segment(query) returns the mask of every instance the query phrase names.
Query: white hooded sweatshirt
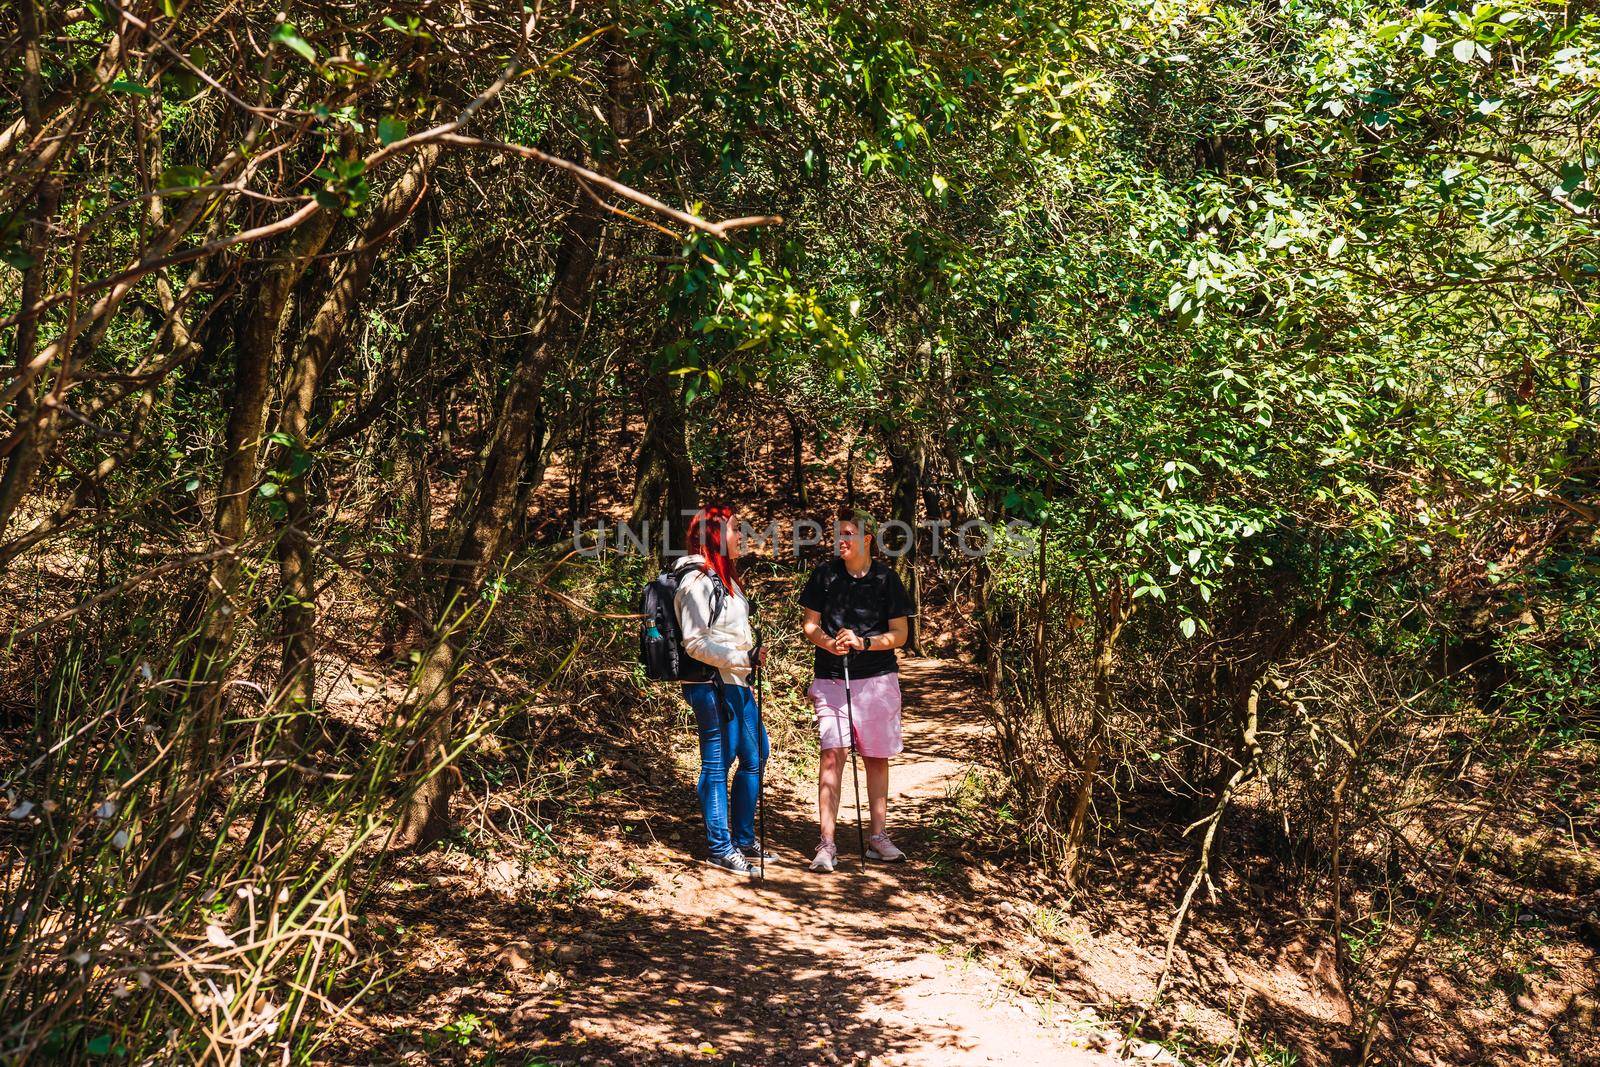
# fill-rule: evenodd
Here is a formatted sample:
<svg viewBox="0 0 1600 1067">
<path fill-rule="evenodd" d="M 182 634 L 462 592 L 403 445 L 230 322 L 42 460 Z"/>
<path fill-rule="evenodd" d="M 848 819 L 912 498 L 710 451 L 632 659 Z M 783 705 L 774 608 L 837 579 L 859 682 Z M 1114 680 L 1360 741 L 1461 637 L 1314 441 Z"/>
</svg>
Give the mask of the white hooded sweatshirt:
<svg viewBox="0 0 1600 1067">
<path fill-rule="evenodd" d="M 724 684 L 749 687 L 751 671 L 750 659 L 754 644 L 748 601 L 737 586 L 727 588 L 721 610 L 713 623 L 711 618 L 715 602 L 716 578 L 704 569 L 688 569 L 691 563 L 705 567 L 706 559 L 698 553 L 682 557 L 673 567 L 684 569 L 674 603 L 686 653 L 694 659 L 718 668 Z"/>
</svg>

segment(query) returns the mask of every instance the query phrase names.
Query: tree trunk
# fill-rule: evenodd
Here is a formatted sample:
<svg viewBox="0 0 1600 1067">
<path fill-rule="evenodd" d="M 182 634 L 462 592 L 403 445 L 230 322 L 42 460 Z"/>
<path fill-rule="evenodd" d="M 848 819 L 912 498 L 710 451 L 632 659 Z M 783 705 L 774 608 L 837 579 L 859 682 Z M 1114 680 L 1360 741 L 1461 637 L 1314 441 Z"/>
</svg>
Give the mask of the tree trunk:
<svg viewBox="0 0 1600 1067">
<path fill-rule="evenodd" d="M 668 375 L 647 370 L 641 400 L 647 412 L 645 434 L 640 446 L 629 524 L 637 530 L 645 522 L 676 535 L 686 520 L 685 512 L 698 508 L 698 493 L 694 471 L 690 460 L 684 414 L 680 395 Z M 662 543 L 665 549 L 677 548 L 682 536 L 674 536 L 672 544 Z"/>
<path fill-rule="evenodd" d="M 311 423 L 321 382 L 350 340 L 350 327 L 357 321 L 375 263 L 388 237 L 403 225 L 426 188 L 427 176 L 441 153 L 437 144 L 421 147 L 378 203 L 340 264 L 289 367 L 278 427 L 293 442 L 282 449 L 281 467 L 290 473 L 279 491 L 284 507 L 277 543 L 282 601 L 282 659 L 280 689 L 285 705 L 271 746 L 279 762 L 267 780 L 252 839 L 264 844 L 274 827 L 289 815 L 281 801 L 297 779 L 315 701 L 317 594 L 316 560 L 310 536 L 313 518 L 307 477 L 312 463 Z"/>
<path fill-rule="evenodd" d="M 53 408 L 41 410 L 31 388 L 22 391 L 16 399 L 12 413 L 20 436 L 0 478 L 0 532 L 4 529 L 24 499 L 47 455 L 43 441 L 53 435 L 55 420 Z M 38 300 L 48 252 L 48 224 L 56 209 L 60 188 L 54 180 L 48 179 L 42 185 L 35 206 L 36 218 L 30 229 L 29 251 L 35 262 L 24 272 L 20 304 L 26 306 Z M 35 316 L 18 324 L 14 350 L 14 363 L 20 370 L 32 361 L 36 353 L 39 321 Z"/>
<path fill-rule="evenodd" d="M 553 283 L 504 394 L 472 493 L 462 493 L 458 518 L 451 526 L 460 533 L 446 569 L 441 575 L 432 637 L 422 652 L 407 710 L 420 727 L 409 770 L 423 778 L 406 802 L 392 843 L 399 848 L 419 847 L 435 841 L 450 828 L 449 803 L 456 784 L 452 767 L 435 767 L 436 755 L 445 752 L 452 734 L 453 684 L 459 659 L 460 629 L 477 598 L 477 591 L 502 553 L 529 447 L 538 391 L 552 358 L 578 341 L 591 293 L 591 279 L 603 226 L 600 210 L 581 193 L 569 216 L 555 259 Z"/>
<path fill-rule="evenodd" d="M 854 509 L 857 505 L 857 499 L 855 475 L 855 443 L 853 435 L 847 447 L 847 453 L 845 477 L 845 504 L 846 508 Z"/>
<path fill-rule="evenodd" d="M 790 429 L 791 443 L 791 474 L 790 493 L 795 503 L 802 508 L 809 507 L 808 490 L 804 458 L 805 435 L 803 426 L 795 412 L 787 409 L 785 413 Z"/>
<path fill-rule="evenodd" d="M 975 562 L 974 589 L 975 609 L 974 614 L 977 621 L 977 646 L 974 651 L 976 659 L 982 662 L 986 696 L 992 702 L 1000 702 L 1004 668 L 1003 651 L 1009 620 L 1003 617 L 994 597 L 995 575 L 986 558 L 980 557 Z"/>
<path fill-rule="evenodd" d="M 0 533 L 20 504 L 44 457 L 36 442 L 47 430 L 36 422 L 53 420 L 52 412 L 37 414 L 33 388 L 22 389 L 15 401 L 11 417 L 18 428 L 27 428 L 8 460 L 0 477 Z M 29 308 L 41 295 L 50 248 L 50 222 L 57 210 L 61 186 L 52 175 L 39 181 L 33 205 L 33 216 L 27 228 L 26 253 L 33 259 L 23 272 L 19 308 Z M 21 29 L 24 36 L 22 94 L 25 127 L 30 138 L 40 132 L 42 120 L 40 105 L 41 82 L 38 11 L 34 0 L 23 0 L 19 7 Z M 21 374 L 36 355 L 40 316 L 29 316 L 17 325 L 12 360 Z"/>
<path fill-rule="evenodd" d="M 282 685 L 287 700 L 300 711 L 310 711 L 314 700 L 316 603 L 316 565 L 309 535 L 312 518 L 307 484 L 311 447 L 311 422 L 320 383 L 347 342 L 351 325 L 357 321 L 374 266 L 386 239 L 403 225 L 424 191 L 428 176 L 441 151 L 437 144 L 421 147 L 382 198 L 353 242 L 353 252 L 341 263 L 290 368 L 280 419 L 280 430 L 293 441 L 286 465 L 291 474 L 281 489 L 285 512 L 278 548 L 284 607 Z"/>
<path fill-rule="evenodd" d="M 892 466 L 891 520 L 903 524 L 908 542 L 904 545 L 905 553 L 891 559 L 892 567 L 900 577 L 911 599 L 913 614 L 908 621 L 909 630 L 906 649 L 919 655 L 920 617 L 922 602 L 919 560 L 919 509 L 925 461 L 922 443 L 916 433 L 906 426 L 885 435 L 885 442 Z"/>
<path fill-rule="evenodd" d="M 217 548 L 233 548 L 245 541 L 249 524 L 249 509 L 258 474 L 258 458 L 264 430 L 270 378 L 280 330 L 293 286 L 330 235 L 337 219 L 327 212 L 318 212 L 288 237 L 280 254 L 262 269 L 253 302 L 239 309 L 234 387 L 227 429 L 226 452 L 218 488 L 213 528 Z M 210 767 L 220 739 L 222 693 L 220 679 L 238 610 L 231 602 L 242 567 L 238 552 L 227 552 L 212 565 L 192 678 L 204 683 L 197 691 L 190 748 L 189 789 L 196 788 Z"/>
<path fill-rule="evenodd" d="M 428 416 L 433 407 L 430 396 L 434 384 L 426 378 L 436 334 L 430 329 L 410 351 L 402 369 L 406 381 L 420 383 L 420 392 L 409 391 L 399 394 L 399 410 L 380 446 L 395 455 L 395 492 L 382 512 L 383 519 L 400 527 L 403 543 L 419 559 L 430 553 L 432 529 L 432 507 L 429 458 Z M 393 658 L 398 647 L 410 643 L 421 618 L 415 609 L 414 568 L 405 567 L 393 602 L 386 608 L 380 630 L 378 659 L 387 661 Z"/>
<path fill-rule="evenodd" d="M 1086 747 L 1079 761 L 1079 774 L 1070 811 L 1063 830 L 1064 837 L 1063 856 L 1066 883 L 1073 886 L 1080 883 L 1085 865 L 1088 823 L 1098 769 L 1104 757 L 1108 727 L 1114 702 L 1113 680 L 1116 648 L 1122 629 L 1133 608 L 1125 582 L 1116 577 L 1104 599 L 1097 603 L 1092 668 L 1093 699 L 1090 706 L 1090 732 Z"/>
<path fill-rule="evenodd" d="M 455 635 L 443 624 L 423 652 L 407 702 L 420 727 L 409 761 L 408 771 L 425 776 L 404 801 L 390 845 L 399 849 L 421 847 L 441 839 L 451 829 L 449 802 L 458 782 L 459 773 L 449 759 L 448 747 L 452 734 L 452 705 L 457 653 Z"/>
<path fill-rule="evenodd" d="M 537 398 L 531 423 L 527 455 L 519 480 L 517 499 L 514 511 L 515 521 L 514 531 L 518 543 L 525 542 L 530 530 L 528 520 L 533 497 L 543 483 L 548 467 L 551 453 L 553 433 L 543 396 Z"/>
</svg>

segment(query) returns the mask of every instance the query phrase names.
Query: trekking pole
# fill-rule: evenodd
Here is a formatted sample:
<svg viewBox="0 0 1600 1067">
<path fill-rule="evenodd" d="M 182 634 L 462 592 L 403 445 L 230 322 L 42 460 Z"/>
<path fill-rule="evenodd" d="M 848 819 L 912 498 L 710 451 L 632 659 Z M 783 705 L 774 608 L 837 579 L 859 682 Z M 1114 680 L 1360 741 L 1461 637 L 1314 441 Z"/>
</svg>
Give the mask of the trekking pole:
<svg viewBox="0 0 1600 1067">
<path fill-rule="evenodd" d="M 866 859 L 865 838 L 861 813 L 859 769 L 856 757 L 856 734 L 853 719 L 853 708 L 849 667 L 850 655 L 847 651 L 843 657 L 844 682 L 847 710 L 847 718 L 850 734 L 850 753 L 854 783 L 855 801 L 861 862 L 861 870 L 865 867 Z"/>
<path fill-rule="evenodd" d="M 768 757 L 760 752 L 765 739 L 764 716 L 762 689 L 764 681 L 764 664 L 760 655 L 762 645 L 759 633 L 755 645 L 758 663 L 753 672 L 753 681 L 756 687 L 756 700 L 758 723 L 757 751 L 759 759 L 758 766 L 758 811 L 757 815 L 760 853 L 759 862 L 762 880 L 765 876 L 764 867 L 766 852 L 766 842 L 764 812 L 764 787 L 765 765 Z"/>
</svg>

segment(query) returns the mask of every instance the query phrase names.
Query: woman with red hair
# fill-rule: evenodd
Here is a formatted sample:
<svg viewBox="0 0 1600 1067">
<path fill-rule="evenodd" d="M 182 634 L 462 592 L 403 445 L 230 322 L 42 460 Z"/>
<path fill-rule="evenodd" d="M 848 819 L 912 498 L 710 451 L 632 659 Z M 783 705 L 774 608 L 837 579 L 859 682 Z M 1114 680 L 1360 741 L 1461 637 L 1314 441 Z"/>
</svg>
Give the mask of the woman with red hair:
<svg viewBox="0 0 1600 1067">
<path fill-rule="evenodd" d="M 756 873 L 748 859 L 763 857 L 755 838 L 755 820 L 762 775 L 770 748 L 751 687 L 751 673 L 760 660 L 752 629 L 750 607 L 739 583 L 737 561 L 742 549 L 742 536 L 730 507 L 710 505 L 693 515 L 685 542 L 690 551 L 674 568 L 682 575 L 674 602 L 686 655 L 706 666 L 712 680 L 686 683 L 683 691 L 696 716 L 701 758 L 698 790 L 712 863 L 750 877 Z M 729 773 L 738 762 L 733 777 L 730 802 Z"/>
</svg>

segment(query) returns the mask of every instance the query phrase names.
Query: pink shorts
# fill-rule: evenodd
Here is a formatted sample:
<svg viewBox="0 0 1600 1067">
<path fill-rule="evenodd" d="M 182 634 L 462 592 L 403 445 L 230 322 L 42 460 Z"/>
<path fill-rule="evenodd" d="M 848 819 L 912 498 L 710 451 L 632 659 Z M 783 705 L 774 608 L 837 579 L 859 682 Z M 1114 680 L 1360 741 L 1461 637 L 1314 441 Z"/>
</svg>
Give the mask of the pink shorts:
<svg viewBox="0 0 1600 1067">
<path fill-rule="evenodd" d="M 854 722 L 858 750 L 864 757 L 885 758 L 899 754 L 903 750 L 901 719 L 902 701 L 897 672 L 852 680 L 849 713 Z M 806 691 L 814 706 L 822 749 L 845 748 L 850 744 L 844 681 L 840 679 L 817 678 Z"/>
</svg>

